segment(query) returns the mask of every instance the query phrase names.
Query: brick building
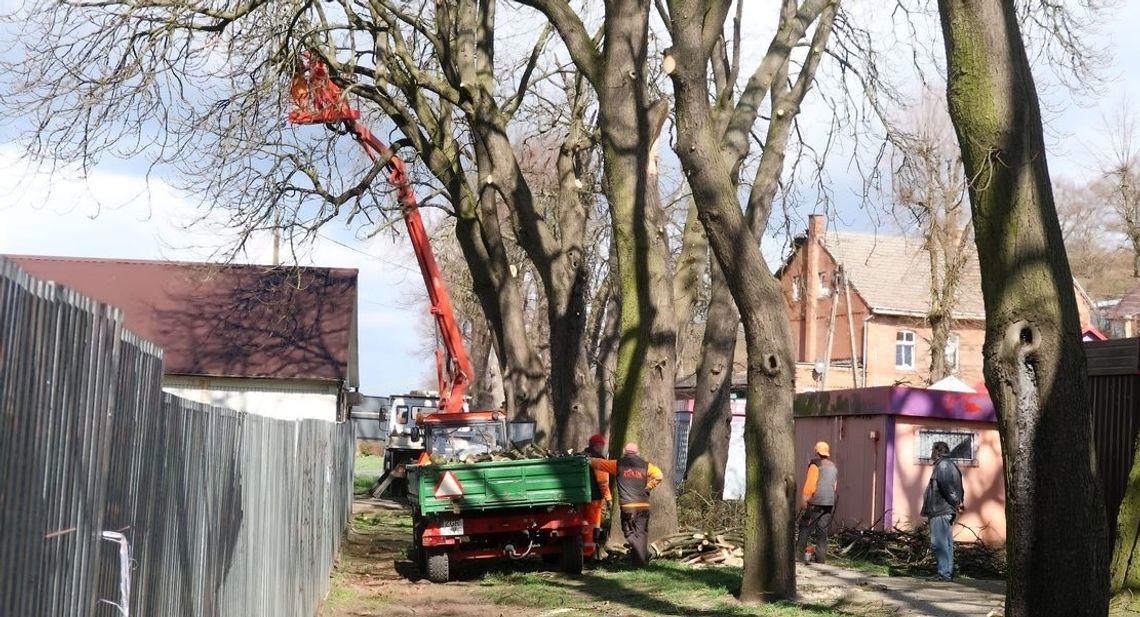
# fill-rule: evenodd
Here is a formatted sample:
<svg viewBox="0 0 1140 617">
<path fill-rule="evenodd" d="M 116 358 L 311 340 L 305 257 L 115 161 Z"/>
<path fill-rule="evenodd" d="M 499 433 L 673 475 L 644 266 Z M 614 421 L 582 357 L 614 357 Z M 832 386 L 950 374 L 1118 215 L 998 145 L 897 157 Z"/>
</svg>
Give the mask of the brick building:
<svg viewBox="0 0 1140 617">
<path fill-rule="evenodd" d="M 793 250 L 776 274 L 782 284 L 796 349 L 796 391 L 896 385 L 923 387 L 929 383 L 930 353 L 944 353 L 954 375 L 969 385 L 983 382 L 981 349 L 984 341 L 984 310 L 977 259 L 973 253 L 967 260 L 958 290 L 950 339 L 945 349 L 931 350 L 931 330 L 926 316 L 930 305 L 930 261 L 922 238 L 828 231 L 824 215 L 811 215 L 806 234 L 796 239 Z M 1089 324 L 1096 307 L 1077 283 L 1073 282 L 1082 324 Z"/>
</svg>

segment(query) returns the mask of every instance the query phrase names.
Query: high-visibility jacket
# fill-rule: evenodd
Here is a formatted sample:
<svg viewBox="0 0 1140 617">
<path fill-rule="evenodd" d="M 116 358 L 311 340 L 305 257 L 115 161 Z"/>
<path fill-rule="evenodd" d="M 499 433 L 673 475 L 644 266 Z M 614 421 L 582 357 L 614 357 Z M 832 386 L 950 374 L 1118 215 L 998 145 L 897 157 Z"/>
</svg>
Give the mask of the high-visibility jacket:
<svg viewBox="0 0 1140 617">
<path fill-rule="evenodd" d="M 827 506 L 835 506 L 837 487 L 838 470 L 834 463 L 828 458 L 819 457 L 812 460 L 809 464 L 802 495 L 804 501 L 810 505 Z"/>
<path fill-rule="evenodd" d="M 617 476 L 619 506 L 624 509 L 641 509 L 649 507 L 649 492 L 657 486 L 663 479 L 663 474 L 658 467 L 636 456 L 627 455 L 618 460 L 608 459 L 591 459 L 591 466 L 596 471 L 600 471 Z"/>
</svg>

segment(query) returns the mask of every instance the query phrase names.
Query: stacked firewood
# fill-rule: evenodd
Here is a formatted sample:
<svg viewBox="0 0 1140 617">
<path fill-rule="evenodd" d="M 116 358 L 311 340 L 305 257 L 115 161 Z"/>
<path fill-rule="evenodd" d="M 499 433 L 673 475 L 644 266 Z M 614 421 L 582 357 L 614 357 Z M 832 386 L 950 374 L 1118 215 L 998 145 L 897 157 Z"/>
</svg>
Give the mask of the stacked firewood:
<svg viewBox="0 0 1140 617">
<path fill-rule="evenodd" d="M 656 558 L 677 559 L 686 564 L 699 565 L 705 564 L 712 565 L 743 566 L 743 549 L 744 543 L 742 534 L 737 528 L 715 532 L 685 532 L 669 535 L 650 544 L 650 554 Z"/>
</svg>

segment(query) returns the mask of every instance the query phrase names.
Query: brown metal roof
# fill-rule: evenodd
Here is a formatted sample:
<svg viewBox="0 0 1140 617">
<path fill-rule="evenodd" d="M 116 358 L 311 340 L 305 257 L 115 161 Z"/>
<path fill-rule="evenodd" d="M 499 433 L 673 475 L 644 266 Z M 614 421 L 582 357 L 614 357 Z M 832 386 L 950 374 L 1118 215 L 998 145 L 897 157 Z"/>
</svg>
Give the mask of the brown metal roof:
<svg viewBox="0 0 1140 617">
<path fill-rule="evenodd" d="M 1140 315 L 1140 285 L 1137 285 L 1126 294 L 1114 305 L 1105 310 L 1106 316 L 1111 319 L 1128 319 L 1135 315 Z"/>
<path fill-rule="evenodd" d="M 337 268 L 288 268 L 265 266 L 12 255 L 7 257 L 34 276 L 56 282 L 123 310 L 126 328 L 164 348 L 166 374 L 340 381 L 356 386 L 356 334 L 357 270 Z"/>
</svg>

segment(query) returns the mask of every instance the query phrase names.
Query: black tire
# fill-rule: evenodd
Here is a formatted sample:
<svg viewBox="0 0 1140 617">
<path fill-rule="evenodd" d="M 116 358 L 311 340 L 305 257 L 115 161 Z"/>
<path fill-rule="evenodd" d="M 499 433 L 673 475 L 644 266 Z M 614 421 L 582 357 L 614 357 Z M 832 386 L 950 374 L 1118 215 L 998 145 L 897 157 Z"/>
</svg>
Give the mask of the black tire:
<svg viewBox="0 0 1140 617">
<path fill-rule="evenodd" d="M 580 534 L 578 534 L 565 538 L 562 543 L 561 562 L 561 569 L 563 573 L 576 575 L 581 573 L 583 569 L 583 540 Z"/>
<path fill-rule="evenodd" d="M 428 580 L 434 583 L 444 583 L 448 582 L 450 575 L 450 563 L 449 556 L 445 549 L 427 549 L 425 553 L 425 573 Z"/>
</svg>

